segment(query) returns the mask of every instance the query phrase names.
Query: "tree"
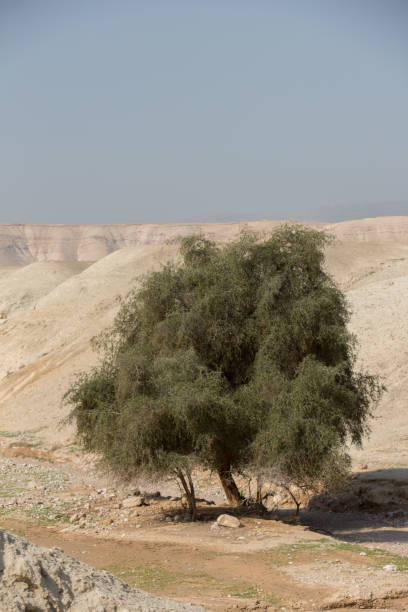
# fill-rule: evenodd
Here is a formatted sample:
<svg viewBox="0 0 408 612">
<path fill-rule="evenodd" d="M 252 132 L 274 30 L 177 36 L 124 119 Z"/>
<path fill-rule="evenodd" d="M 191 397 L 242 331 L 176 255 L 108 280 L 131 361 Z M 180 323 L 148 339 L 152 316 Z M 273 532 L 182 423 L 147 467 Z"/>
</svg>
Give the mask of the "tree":
<svg viewBox="0 0 408 612">
<path fill-rule="evenodd" d="M 302 227 L 285 225 L 266 238 L 247 231 L 226 246 L 219 246 L 200 235 L 181 240 L 181 264 L 169 263 L 160 270 L 147 275 L 123 302 L 112 328 L 98 340 L 103 360 L 91 373 L 80 375 L 65 395 L 83 447 L 100 454 L 111 469 L 129 478 L 145 470 L 151 473 L 174 473 L 185 489 L 193 517 L 196 513 L 191 469 L 200 464 L 217 472 L 229 503 L 237 505 L 242 499 L 232 474 L 247 466 L 272 468 L 290 482 L 314 483 L 325 480 L 325 475 L 342 473 L 347 465 L 346 441 L 359 444 L 367 431 L 371 405 L 379 398 L 382 389 L 375 377 L 355 372 L 354 340 L 347 329 L 349 314 L 345 298 L 324 268 L 324 249 L 329 239 L 324 233 Z"/>
</svg>

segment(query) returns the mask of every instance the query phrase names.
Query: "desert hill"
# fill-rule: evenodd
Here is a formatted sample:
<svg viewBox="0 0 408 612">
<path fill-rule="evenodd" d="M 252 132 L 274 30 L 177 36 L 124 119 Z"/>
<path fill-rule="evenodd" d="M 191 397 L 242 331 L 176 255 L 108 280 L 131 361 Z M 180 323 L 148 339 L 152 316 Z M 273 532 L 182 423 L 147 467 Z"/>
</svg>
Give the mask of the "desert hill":
<svg viewBox="0 0 408 612">
<path fill-rule="evenodd" d="M 0 266 L 19 266 L 42 261 L 96 261 L 116 250 L 128 247 L 162 243 L 178 236 L 201 232 L 219 241 L 229 240 L 245 226 L 260 231 L 270 231 L 282 222 L 276 221 L 258 221 L 245 223 L 196 223 L 174 224 L 134 224 L 112 225 L 22 225 L 0 224 Z M 315 223 L 314 226 L 327 229 L 342 241 L 384 242 L 388 243 L 393 242 L 408 244 L 408 217 L 381 217 L 377 218 L 329 224 Z"/>
<path fill-rule="evenodd" d="M 0 224 L 0 266 L 18 266 L 40 261 L 96 261 L 119 249 L 152 244 L 160 244 L 179 236 L 202 232 L 221 241 L 227 240 L 238 233 L 244 225 L 258 229 L 268 231 L 280 223 L 275 221 L 263 221 L 250 223 L 164 224 L 83 225 L 12 225 Z"/>
<path fill-rule="evenodd" d="M 176 236 L 201 231 L 220 241 L 226 241 L 238 233 L 244 224 L 191 224 L 108 226 L 0 226 L 0 330 L 0 429 L 5 432 L 35 430 L 39 439 L 48 443 L 68 443 L 73 435 L 70 429 L 56 427 L 64 414 L 61 398 L 75 372 L 92 366 L 98 357 L 90 350 L 89 341 L 93 336 L 110 324 L 118 307 L 117 296 L 127 293 L 140 275 L 177 256 L 177 246 L 166 241 Z M 382 375 L 388 390 L 378 410 L 371 437 L 363 450 L 355 453 L 356 460 L 383 466 L 408 465 L 408 422 L 405 417 L 408 396 L 408 217 L 389 217 L 325 225 L 338 239 L 327 251 L 327 267 L 347 293 L 353 313 L 351 325 L 360 343 L 358 355 L 361 367 Z M 261 231 L 270 231 L 280 223 L 275 221 L 259 221 L 247 225 Z"/>
</svg>

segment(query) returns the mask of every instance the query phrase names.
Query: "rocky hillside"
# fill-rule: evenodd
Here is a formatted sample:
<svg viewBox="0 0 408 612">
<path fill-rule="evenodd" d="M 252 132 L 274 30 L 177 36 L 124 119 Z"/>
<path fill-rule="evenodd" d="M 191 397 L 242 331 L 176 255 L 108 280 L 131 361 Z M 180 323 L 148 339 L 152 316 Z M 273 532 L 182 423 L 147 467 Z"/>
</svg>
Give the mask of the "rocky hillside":
<svg viewBox="0 0 408 612">
<path fill-rule="evenodd" d="M 0 266 L 19 266 L 41 261 L 96 261 L 117 250 L 127 247 L 141 246 L 153 244 L 161 244 L 175 237 L 195 233 L 202 231 L 217 238 L 217 240 L 227 240 L 240 231 L 244 224 L 237 223 L 221 224 L 161 224 L 92 225 L 0 225 Z M 276 226 L 279 222 L 267 221 L 250 223 L 251 227 L 268 230 Z"/>
<path fill-rule="evenodd" d="M 6 611 L 28 611 L 61 612 L 68 609 L 74 612 L 114 612 L 125 611 L 144 612 L 148 610 L 152 612 L 204 612 L 203 608 L 156 597 L 143 591 L 130 588 L 127 584 L 105 571 L 99 571 L 65 554 L 58 548 L 48 549 L 36 546 L 23 539 L 0 529 L 0 609 Z"/>
<path fill-rule="evenodd" d="M 16 225 L 0 224 L 0 266 L 19 266 L 42 261 L 96 261 L 116 250 L 128 247 L 162 243 L 177 236 L 200 232 L 213 237 L 220 241 L 228 240 L 239 232 L 245 225 L 260 231 L 269 231 L 281 223 L 276 221 L 259 221 L 246 223 L 161 224 L 87 225 L 32 225 L 28 224 Z M 381 242 L 395 242 L 408 244 L 408 217 L 383 217 L 332 224 L 314 224 L 319 227 L 324 227 L 335 234 L 339 239 L 347 241 Z"/>
</svg>

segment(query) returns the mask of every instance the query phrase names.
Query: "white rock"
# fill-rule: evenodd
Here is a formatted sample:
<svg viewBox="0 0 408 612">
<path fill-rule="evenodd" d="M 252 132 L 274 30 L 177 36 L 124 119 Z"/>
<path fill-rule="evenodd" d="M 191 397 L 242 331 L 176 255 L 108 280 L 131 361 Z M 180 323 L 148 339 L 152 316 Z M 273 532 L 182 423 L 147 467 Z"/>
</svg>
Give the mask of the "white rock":
<svg viewBox="0 0 408 612">
<path fill-rule="evenodd" d="M 145 505 L 145 498 L 143 497 L 129 497 L 125 499 L 124 499 L 122 503 L 123 507 L 126 508 L 138 507 L 144 505 Z"/>
<path fill-rule="evenodd" d="M 143 591 L 130 588 L 127 584 L 105 571 L 99 571 L 65 554 L 57 547 L 51 550 L 35 546 L 23 539 L 0 530 L 0 552 L 1 566 L 0 611 L 35 610 L 69 610 L 73 612 L 146 612 L 185 612 L 190 611 L 205 612 L 202 608 L 183 604 L 166 599 L 154 597 Z"/>
<path fill-rule="evenodd" d="M 384 566 L 383 565 L 383 570 L 390 572 L 396 572 L 398 568 L 397 567 L 396 565 L 392 564 L 388 564 Z"/>
<path fill-rule="evenodd" d="M 220 526 L 232 528 L 237 528 L 241 526 L 239 519 L 233 516 L 226 514 L 222 514 L 217 518 L 217 522 L 218 526 Z"/>
</svg>

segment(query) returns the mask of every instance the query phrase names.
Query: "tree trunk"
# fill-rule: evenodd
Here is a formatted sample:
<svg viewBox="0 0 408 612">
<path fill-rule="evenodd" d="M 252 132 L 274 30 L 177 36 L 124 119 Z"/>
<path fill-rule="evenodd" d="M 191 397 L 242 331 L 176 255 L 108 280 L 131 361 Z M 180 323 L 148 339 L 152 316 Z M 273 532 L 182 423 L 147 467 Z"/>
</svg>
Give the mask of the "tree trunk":
<svg viewBox="0 0 408 612">
<path fill-rule="evenodd" d="M 235 482 L 231 473 L 230 466 L 225 466 L 217 468 L 217 472 L 229 504 L 233 506 L 238 506 L 242 501 L 242 497 Z"/>
<path fill-rule="evenodd" d="M 179 479 L 184 490 L 187 498 L 189 509 L 193 521 L 195 521 L 197 517 L 197 511 L 194 486 L 192 480 L 191 473 L 186 469 L 186 477 L 181 468 L 177 468 L 175 471 L 177 478 Z"/>
<path fill-rule="evenodd" d="M 301 501 L 298 501 L 297 499 L 289 487 L 285 485 L 283 485 L 283 488 L 289 493 L 293 500 L 296 506 L 296 509 L 295 516 L 298 517 L 300 512 Z"/>
<path fill-rule="evenodd" d="M 259 506 L 263 506 L 262 487 L 262 479 L 258 474 L 256 481 L 257 486 L 256 493 L 256 502 Z"/>
</svg>

